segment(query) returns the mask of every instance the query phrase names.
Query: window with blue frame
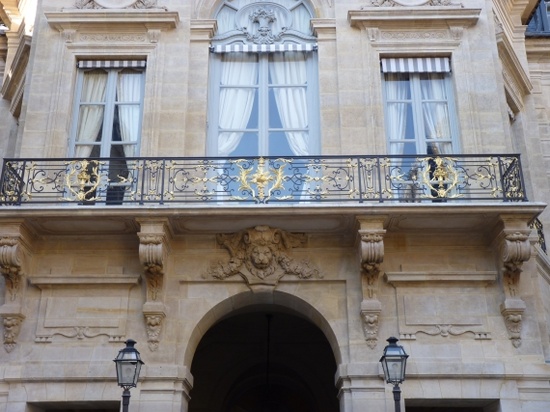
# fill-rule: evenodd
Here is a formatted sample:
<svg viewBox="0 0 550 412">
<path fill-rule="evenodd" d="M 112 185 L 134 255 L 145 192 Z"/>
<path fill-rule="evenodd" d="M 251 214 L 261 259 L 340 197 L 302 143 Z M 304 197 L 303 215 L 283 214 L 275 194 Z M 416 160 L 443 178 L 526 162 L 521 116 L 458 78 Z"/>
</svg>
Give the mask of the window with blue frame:
<svg viewBox="0 0 550 412">
<path fill-rule="evenodd" d="M 218 30 L 212 41 L 207 152 L 209 156 L 303 156 L 319 153 L 319 121 L 317 71 L 316 38 L 311 34 L 310 21 L 313 14 L 303 0 L 280 0 L 269 2 L 244 0 L 224 1 L 217 14 Z"/>
<path fill-rule="evenodd" d="M 526 36 L 530 37 L 545 36 L 550 36 L 550 0 L 540 0 L 538 5 L 530 19 L 526 31 Z"/>
</svg>

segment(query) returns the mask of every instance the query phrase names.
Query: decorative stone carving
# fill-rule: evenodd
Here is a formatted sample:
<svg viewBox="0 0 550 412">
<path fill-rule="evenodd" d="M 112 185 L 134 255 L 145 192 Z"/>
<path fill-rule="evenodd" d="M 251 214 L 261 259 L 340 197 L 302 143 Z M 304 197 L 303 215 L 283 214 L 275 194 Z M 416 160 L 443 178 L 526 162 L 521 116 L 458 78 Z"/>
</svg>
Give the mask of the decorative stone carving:
<svg viewBox="0 0 550 412">
<path fill-rule="evenodd" d="M 25 318 L 22 312 L 22 301 L 25 284 L 24 277 L 23 265 L 25 257 L 29 252 L 29 244 L 31 237 L 22 221 L 6 222 L 4 226 L 0 228 L 0 233 L 5 233 L 6 235 L 0 238 L 0 272 L 5 280 L 5 286 L 6 292 L 5 302 L 0 308 L 0 314 L 4 329 L 4 347 L 7 352 L 11 352 L 15 347 L 22 323 Z"/>
<path fill-rule="evenodd" d="M 3 314 L 4 340 L 4 347 L 7 352 L 11 352 L 15 348 L 17 341 L 18 336 L 20 332 L 20 328 L 25 316 L 19 313 L 13 314 Z"/>
<path fill-rule="evenodd" d="M 360 271 L 361 269 L 363 301 L 361 303 L 361 316 L 365 338 L 368 346 L 372 349 L 376 348 L 378 340 L 379 316 L 381 312 L 381 302 L 377 299 L 380 270 L 380 265 L 383 261 L 384 255 L 384 246 L 383 239 L 386 231 L 383 228 L 384 217 L 378 218 L 358 218 L 360 226 L 358 231 L 359 237 Z"/>
<path fill-rule="evenodd" d="M 145 320 L 146 324 L 146 329 L 148 340 L 148 346 L 151 351 L 155 351 L 158 349 L 160 341 L 160 336 L 162 329 L 165 316 L 164 311 L 158 311 L 146 312 L 144 311 Z"/>
<path fill-rule="evenodd" d="M 158 8 L 157 4 L 157 0 L 75 0 L 75 7 L 79 9 L 147 9 Z"/>
<path fill-rule="evenodd" d="M 519 289 L 520 275 L 522 271 L 523 263 L 529 260 L 531 253 L 531 246 L 529 240 L 529 236 L 530 230 L 511 230 L 505 229 L 502 233 L 502 238 L 500 246 L 501 259 L 503 264 L 502 271 L 504 292 L 506 297 L 505 301 L 501 306 L 501 313 L 503 316 L 508 333 L 514 347 L 518 348 L 521 344 L 522 317 L 525 310 L 525 304 L 520 297 Z"/>
<path fill-rule="evenodd" d="M 320 277 L 319 270 L 307 261 L 296 261 L 289 256 L 290 250 L 304 244 L 306 240 L 305 235 L 292 234 L 282 230 L 265 226 L 258 226 L 234 234 L 217 234 L 217 240 L 220 245 L 227 249 L 230 255 L 229 261 L 212 264 L 206 274 L 220 280 L 235 275 L 239 275 L 246 281 L 249 286 L 262 285 L 276 286 L 279 280 L 286 275 L 294 275 L 301 279 L 306 279 L 315 276 Z"/>
<path fill-rule="evenodd" d="M 378 341 L 379 316 L 381 312 L 381 303 L 377 300 L 372 299 L 370 300 L 364 300 L 361 304 L 361 316 L 363 323 L 363 329 L 365 337 L 367 344 L 371 349 L 375 349 Z"/>
<path fill-rule="evenodd" d="M 504 238 L 501 244 L 501 253 L 503 264 L 503 269 L 502 267 L 505 289 L 505 293 L 507 297 L 514 298 L 519 296 L 519 290 L 518 290 L 520 274 L 522 270 L 522 266 L 525 261 L 529 260 L 531 252 L 531 247 L 527 233 L 515 232 L 505 234 Z"/>
<path fill-rule="evenodd" d="M 155 351 L 159 348 L 161 334 L 164 320 L 166 316 L 163 300 L 164 274 L 164 265 L 165 257 L 168 252 L 169 244 L 169 238 L 168 225 L 166 221 L 162 219 L 157 220 L 153 219 L 144 219 L 139 221 L 142 230 L 137 234 L 140 240 L 139 253 L 140 260 L 144 268 L 144 276 L 146 283 L 146 301 L 143 307 L 143 311 L 148 339 L 148 346 L 151 351 Z"/>
<path fill-rule="evenodd" d="M 364 230 L 358 230 L 361 238 L 361 267 L 364 279 L 366 279 L 366 298 L 371 299 L 377 298 L 377 292 L 378 280 L 380 272 L 380 264 L 383 260 L 384 252 L 383 235 L 386 231 L 378 231 L 372 232 Z"/>
<path fill-rule="evenodd" d="M 4 276 L 6 283 L 6 288 L 9 295 L 9 300 L 14 301 L 20 292 L 22 281 L 21 261 L 19 239 L 16 237 L 5 237 L 0 239 L 0 273 Z"/>
<path fill-rule="evenodd" d="M 237 26 L 242 33 L 246 35 L 247 40 L 256 44 L 273 44 L 281 39 L 283 34 L 290 28 L 292 21 L 290 11 L 286 8 L 278 4 L 272 3 L 260 4 L 254 3 L 240 9 L 235 16 Z"/>
<path fill-rule="evenodd" d="M 138 233 L 140 240 L 139 252 L 140 260 L 144 267 L 144 274 L 147 285 L 147 300 L 155 301 L 159 298 L 159 294 L 162 290 L 163 284 L 164 268 L 163 270 L 165 236 L 162 234 L 156 234 Z"/>
</svg>

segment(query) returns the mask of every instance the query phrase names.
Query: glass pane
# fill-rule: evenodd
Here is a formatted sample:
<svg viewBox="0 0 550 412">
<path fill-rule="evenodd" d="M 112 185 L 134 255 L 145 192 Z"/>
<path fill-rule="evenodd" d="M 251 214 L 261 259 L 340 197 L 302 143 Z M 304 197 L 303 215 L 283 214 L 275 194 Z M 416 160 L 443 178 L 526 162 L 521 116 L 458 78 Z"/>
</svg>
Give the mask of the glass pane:
<svg viewBox="0 0 550 412">
<path fill-rule="evenodd" d="M 108 74 L 105 70 L 97 69 L 95 70 L 86 72 L 85 71 L 80 99 L 80 103 L 96 103 L 105 102 L 106 88 Z"/>
<path fill-rule="evenodd" d="M 241 138 L 238 144 L 234 150 L 230 152 L 229 156 L 247 157 L 255 157 L 259 155 L 258 137 L 256 133 L 243 133 Z M 222 137 L 222 135 L 226 135 L 226 133 L 220 135 L 220 140 Z"/>
<path fill-rule="evenodd" d="M 79 109 L 79 117 L 76 141 L 78 143 L 87 143 L 101 141 L 101 135 L 104 113 L 104 105 L 82 105 Z M 84 154 L 83 156 L 88 156 L 88 154 Z"/>
<path fill-rule="evenodd" d="M 385 73 L 385 81 L 386 101 L 397 101 L 410 100 L 411 98 L 410 81 L 408 73 Z"/>
<path fill-rule="evenodd" d="M 117 84 L 116 97 L 115 101 L 120 102 L 130 102 L 139 103 L 141 102 L 142 82 L 143 77 L 142 72 L 130 69 L 126 69 L 118 73 Z"/>
<path fill-rule="evenodd" d="M 115 111 L 112 141 L 137 142 L 139 138 L 140 128 L 140 119 L 141 113 L 139 105 L 118 105 Z"/>
<path fill-rule="evenodd" d="M 422 93 L 422 100 L 432 100 L 447 101 L 447 95 L 445 85 L 444 73 L 420 73 L 420 81 Z"/>
<path fill-rule="evenodd" d="M 424 124 L 426 136 L 427 139 L 450 139 L 451 135 L 450 129 L 448 108 L 446 103 L 423 103 L 423 110 Z"/>
<path fill-rule="evenodd" d="M 412 105 L 409 103 L 388 103 L 386 111 L 387 119 L 387 134 L 390 140 L 398 140 L 409 139 L 414 140 L 416 136 L 415 135 L 413 118 Z"/>
<path fill-rule="evenodd" d="M 292 156 L 293 152 L 288 142 L 287 133 L 281 131 L 269 133 L 269 156 Z M 288 132 L 289 137 L 291 138 L 295 135 L 301 134 L 300 132 L 294 133 Z"/>
</svg>

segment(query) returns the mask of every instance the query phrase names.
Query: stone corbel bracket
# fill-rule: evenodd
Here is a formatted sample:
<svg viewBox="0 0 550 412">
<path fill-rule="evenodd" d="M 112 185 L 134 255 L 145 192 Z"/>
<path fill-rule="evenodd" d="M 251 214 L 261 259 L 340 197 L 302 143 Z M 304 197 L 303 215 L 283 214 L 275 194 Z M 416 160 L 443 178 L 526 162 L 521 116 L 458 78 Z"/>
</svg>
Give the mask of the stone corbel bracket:
<svg viewBox="0 0 550 412">
<path fill-rule="evenodd" d="M 30 246 L 31 235 L 22 222 L 8 222 L 4 224 L 0 223 L 0 272 L 5 279 L 6 291 L 5 304 L 0 307 L 0 316 L 3 320 L 4 332 L 4 346 L 6 351 L 10 352 L 15 348 L 20 330 L 22 322 L 25 318 L 22 312 L 22 307 L 23 295 L 25 287 L 25 276 L 23 268 L 25 260 L 30 253 Z"/>
<path fill-rule="evenodd" d="M 166 256 L 169 250 L 171 237 L 168 228 L 169 228 L 167 220 L 148 220 L 138 220 L 142 230 L 137 233 L 140 241 L 139 250 L 139 257 L 144 269 L 143 275 L 146 287 L 146 301 L 143 310 L 150 351 L 154 351 L 158 349 L 163 323 L 166 316 L 164 301 L 164 282 L 165 264 Z"/>
<path fill-rule="evenodd" d="M 500 256 L 502 264 L 502 276 L 505 299 L 501 306 L 501 313 L 503 316 L 508 333 L 514 347 L 519 347 L 521 343 L 522 316 L 525 310 L 526 306 L 519 293 L 520 276 L 523 264 L 530 259 L 531 253 L 531 245 L 529 241 L 530 229 L 516 228 L 506 228 L 500 233 L 499 240 Z"/>
<path fill-rule="evenodd" d="M 381 312 L 381 304 L 378 298 L 380 267 L 384 257 L 384 245 L 383 240 L 386 232 L 383 228 L 384 217 L 378 217 L 374 218 L 358 218 L 360 226 L 358 231 L 359 237 L 359 247 L 362 287 L 363 299 L 361 305 L 361 316 L 363 324 L 363 329 L 368 346 L 372 349 L 376 347 L 378 340 L 378 334 L 379 316 Z"/>
</svg>

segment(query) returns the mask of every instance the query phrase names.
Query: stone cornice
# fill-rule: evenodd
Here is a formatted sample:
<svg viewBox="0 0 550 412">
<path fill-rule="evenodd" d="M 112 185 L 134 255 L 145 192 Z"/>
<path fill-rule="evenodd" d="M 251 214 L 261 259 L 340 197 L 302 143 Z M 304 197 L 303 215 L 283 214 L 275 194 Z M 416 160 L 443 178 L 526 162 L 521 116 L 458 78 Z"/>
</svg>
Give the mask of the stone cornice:
<svg viewBox="0 0 550 412">
<path fill-rule="evenodd" d="M 392 27 L 399 27 L 403 29 L 410 27 L 424 27 L 428 24 L 433 25 L 460 26 L 467 27 L 476 24 L 482 9 L 459 8 L 449 7 L 403 7 L 401 8 L 382 8 L 359 10 L 350 10 L 348 13 L 348 21 L 352 27 L 366 28 L 373 27 L 385 28 Z"/>
<path fill-rule="evenodd" d="M 127 10 L 68 10 L 60 12 L 45 12 L 46 18 L 50 26 L 62 32 L 68 30 L 80 30 L 84 29 L 102 31 L 111 31 L 115 28 L 151 30 L 155 29 L 160 30 L 175 29 L 179 22 L 179 13 L 175 12 L 160 10 L 150 10 L 146 11 L 136 10 Z"/>
</svg>

